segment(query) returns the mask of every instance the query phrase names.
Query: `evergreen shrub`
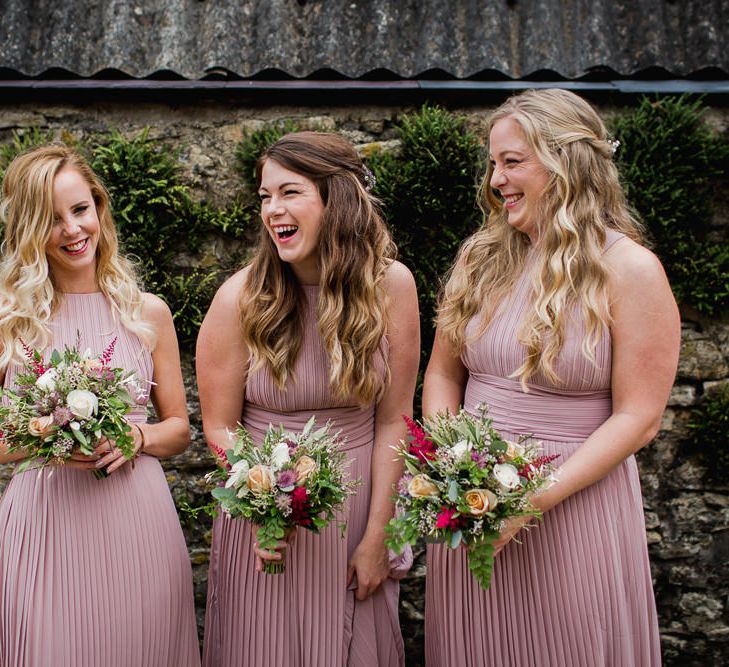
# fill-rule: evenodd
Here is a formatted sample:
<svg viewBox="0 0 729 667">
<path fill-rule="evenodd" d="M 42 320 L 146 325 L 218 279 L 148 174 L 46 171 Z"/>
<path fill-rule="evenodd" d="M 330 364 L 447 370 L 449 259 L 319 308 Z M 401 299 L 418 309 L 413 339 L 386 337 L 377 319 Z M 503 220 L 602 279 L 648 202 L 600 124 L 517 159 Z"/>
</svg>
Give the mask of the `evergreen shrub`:
<svg viewBox="0 0 729 667">
<path fill-rule="evenodd" d="M 709 126 L 703 118 L 704 110 L 701 101 L 683 97 L 643 98 L 638 107 L 615 120 L 612 130 L 621 143 L 616 156 L 628 198 L 643 220 L 655 250 L 661 259 L 678 300 L 708 314 L 724 311 L 729 303 L 729 246 L 707 238 L 711 222 L 713 193 L 729 165 L 729 142 Z"/>
<path fill-rule="evenodd" d="M 405 116 L 397 129 L 402 148 L 396 153 L 374 151 L 367 161 L 377 179 L 375 193 L 380 199 L 398 247 L 400 259 L 413 271 L 419 295 L 421 319 L 422 356 L 421 371 L 425 367 L 434 340 L 436 302 L 442 279 L 454 260 L 457 251 L 464 239 L 475 231 L 481 223 L 482 215 L 476 203 L 480 176 L 485 172 L 484 156 L 478 137 L 466 129 L 464 118 L 439 107 L 425 104 L 418 112 Z"/>
<path fill-rule="evenodd" d="M 688 426 L 693 436 L 692 448 L 701 452 L 707 467 L 707 476 L 722 483 L 729 483 L 729 384 L 725 384 L 717 391 L 706 397 L 692 415 Z"/>
</svg>

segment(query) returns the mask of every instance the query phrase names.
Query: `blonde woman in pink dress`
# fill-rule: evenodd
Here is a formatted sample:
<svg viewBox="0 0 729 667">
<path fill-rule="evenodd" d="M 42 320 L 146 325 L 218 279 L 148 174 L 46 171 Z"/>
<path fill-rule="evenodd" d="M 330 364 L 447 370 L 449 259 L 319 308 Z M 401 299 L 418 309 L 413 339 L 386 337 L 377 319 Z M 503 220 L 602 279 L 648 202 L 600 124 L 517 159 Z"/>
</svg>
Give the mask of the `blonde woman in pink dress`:
<svg viewBox="0 0 729 667">
<path fill-rule="evenodd" d="M 128 416 L 138 457 L 129 463 L 108 440 L 99 445 L 94 456 L 75 455 L 70 463 L 14 474 L 0 501 L 0 663 L 5 667 L 121 667 L 139 666 L 194 667 L 200 664 L 189 557 L 159 458 L 183 452 L 189 441 L 189 427 L 176 338 L 170 311 L 159 298 L 140 292 L 130 263 L 120 256 L 107 193 L 84 159 L 67 147 L 54 144 L 22 154 L 11 163 L 4 178 L 1 210 L 6 229 L 0 277 L 0 371 L 5 387 L 11 386 L 24 361 L 20 339 L 50 355 L 51 350 L 78 345 L 99 354 L 116 338 L 113 365 L 135 370 L 146 395 L 150 392 L 160 423 L 147 424 L 145 406 L 136 407 Z M 0 443 L 0 462 L 19 461 L 23 453 L 8 454 L 5 445 Z M 92 472 L 103 468 L 110 476 L 98 480 Z"/>
<path fill-rule="evenodd" d="M 232 446 L 231 434 L 239 420 L 259 442 L 270 423 L 299 431 L 313 414 L 322 425 L 329 419 L 342 434 L 351 476 L 363 480 L 342 516 L 347 523 L 345 536 L 334 524 L 317 535 L 299 528 L 275 553 L 256 548 L 254 527 L 244 520 L 218 516 L 213 529 L 203 661 L 208 667 L 365 666 L 396 666 L 404 663 L 403 643 L 398 622 L 398 577 L 409 565 L 391 560 L 384 544 L 384 526 L 392 515 L 392 486 L 402 473 L 391 448 L 404 434 L 403 414 L 411 414 L 419 351 L 418 307 L 413 277 L 403 265 L 394 260 L 394 246 L 369 190 L 370 177 L 353 147 L 340 136 L 320 133 L 295 133 L 284 136 L 263 154 L 257 168 L 262 224 L 259 245 L 250 263 L 220 287 L 201 328 L 197 351 L 197 371 L 205 436 L 220 447 Z M 284 574 L 263 574 L 262 559 L 286 559 Z"/>
<path fill-rule="evenodd" d="M 481 590 L 468 572 L 465 552 L 429 547 L 426 601 L 426 661 L 433 666 L 490 665 L 502 667 L 648 667 L 660 664 L 660 647 L 635 452 L 655 437 L 676 370 L 680 338 L 679 314 L 660 262 L 640 243 L 639 226 L 626 205 L 605 126 L 591 106 L 563 89 L 525 92 L 506 101 L 490 118 L 489 149 L 490 161 L 483 189 L 488 216 L 483 228 L 465 242 L 449 277 L 440 305 L 437 336 L 425 379 L 424 412 L 429 414 L 463 405 L 472 413 L 485 402 L 496 425 L 509 440 L 529 435 L 542 442 L 546 454 L 558 454 L 556 483 L 531 500 L 545 520 L 528 531 L 522 519 L 503 526 L 490 590 Z"/>
</svg>

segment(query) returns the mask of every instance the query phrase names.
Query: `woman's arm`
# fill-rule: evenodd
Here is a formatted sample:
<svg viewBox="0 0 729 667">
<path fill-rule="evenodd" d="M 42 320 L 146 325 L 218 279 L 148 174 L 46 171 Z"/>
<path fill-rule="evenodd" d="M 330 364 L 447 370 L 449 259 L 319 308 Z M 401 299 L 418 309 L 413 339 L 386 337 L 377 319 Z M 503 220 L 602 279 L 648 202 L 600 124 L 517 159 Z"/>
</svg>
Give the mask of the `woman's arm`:
<svg viewBox="0 0 729 667">
<path fill-rule="evenodd" d="M 364 600 L 374 592 L 389 575 L 389 558 L 384 542 L 385 537 L 384 528 L 393 515 L 393 486 L 402 475 L 402 466 L 392 448 L 406 435 L 406 428 L 402 415 L 412 416 L 414 390 L 417 376 L 420 349 L 418 301 L 414 280 L 408 269 L 397 261 L 387 270 L 386 287 L 389 299 L 388 322 L 389 363 L 391 372 L 391 381 L 376 409 L 374 442 L 371 466 L 371 497 L 366 530 L 349 563 L 348 583 L 356 573 L 357 579 L 356 599 Z"/>
<path fill-rule="evenodd" d="M 467 377 L 467 371 L 460 358 L 450 347 L 441 332 L 437 329 L 433 348 L 425 374 L 423 392 L 423 416 L 430 416 L 447 410 L 454 414 L 458 412 L 463 402 Z"/>
<path fill-rule="evenodd" d="M 680 320 L 678 310 L 663 269 L 656 257 L 648 250 L 626 239 L 615 245 L 605 256 L 612 273 L 610 287 L 612 323 L 611 327 L 612 347 L 612 415 L 558 468 L 556 482 L 533 499 L 533 505 L 544 512 L 549 510 L 573 494 L 603 478 L 629 456 L 650 442 L 658 432 L 662 416 L 675 376 L 680 345 Z M 511 526 L 514 532 L 505 531 L 496 546 L 502 548 L 521 526 Z"/>
<path fill-rule="evenodd" d="M 249 355 L 242 339 L 239 317 L 239 298 L 245 277 L 245 268 L 233 276 L 220 287 L 205 317 L 198 336 L 196 352 L 196 371 L 204 434 L 207 441 L 223 448 L 233 447 L 233 435 L 242 416 Z"/>
<path fill-rule="evenodd" d="M 186 399 L 180 364 L 179 350 L 171 312 L 167 305 L 159 297 L 145 293 L 142 317 L 154 327 L 157 337 L 157 342 L 152 354 L 154 371 L 151 398 L 160 422 L 153 424 L 133 424 L 132 432 L 137 449 L 143 445 L 144 453 L 160 458 L 172 456 L 183 452 L 190 442 L 190 435 Z M 107 472 L 112 473 L 127 461 L 116 450 L 103 456 L 97 463 L 97 467 L 102 468 L 106 467 Z"/>
</svg>

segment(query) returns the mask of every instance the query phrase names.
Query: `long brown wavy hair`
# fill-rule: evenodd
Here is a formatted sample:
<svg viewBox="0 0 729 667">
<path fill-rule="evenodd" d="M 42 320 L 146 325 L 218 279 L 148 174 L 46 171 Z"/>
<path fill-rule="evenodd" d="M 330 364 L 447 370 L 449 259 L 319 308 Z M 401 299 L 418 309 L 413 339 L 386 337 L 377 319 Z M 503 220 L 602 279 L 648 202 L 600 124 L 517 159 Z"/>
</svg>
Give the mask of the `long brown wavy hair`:
<svg viewBox="0 0 729 667">
<path fill-rule="evenodd" d="M 627 203 L 613 159 L 613 150 L 605 125 L 596 112 L 585 100 L 570 92 L 559 89 L 529 90 L 511 97 L 494 112 L 489 120 L 488 133 L 500 119 L 511 118 L 518 123 L 528 144 L 550 175 L 542 196 L 537 221 L 539 240 L 534 250 L 536 258 L 532 281 L 533 300 L 519 330 L 519 339 L 526 349 L 526 362 L 512 374 L 519 378 L 524 389 L 529 378 L 538 373 L 554 384 L 560 383 L 553 367 L 564 343 L 565 321 L 572 306 L 579 303 L 585 325 L 582 353 L 594 364 L 596 346 L 602 332 L 610 323 L 607 288 L 608 272 L 602 257 L 607 228 L 618 231 L 640 242 L 641 225 Z M 480 190 L 480 204 L 485 216 L 482 228 L 464 242 L 451 271 L 439 303 L 438 322 L 445 339 L 460 353 L 466 344 L 465 327 L 473 316 L 480 312 L 481 324 L 477 335 L 482 335 L 502 300 L 508 295 L 524 268 L 526 255 L 530 248 L 528 237 L 511 226 L 502 200 L 490 187 L 494 166 L 490 163 Z"/>
<path fill-rule="evenodd" d="M 362 406 L 380 399 L 389 380 L 389 368 L 386 362 L 384 375 L 375 363 L 387 328 L 387 298 L 383 281 L 387 268 L 396 255 L 396 249 L 379 210 L 378 202 L 367 190 L 364 165 L 353 146 L 340 135 L 316 132 L 288 133 L 265 151 L 257 163 L 257 183 L 260 187 L 263 164 L 268 160 L 274 160 L 283 167 L 307 178 L 315 184 L 324 204 L 319 243 L 320 289 L 317 311 L 318 328 L 331 361 L 329 382 L 334 395 L 340 398 L 354 397 Z M 303 330 L 304 300 L 303 291 L 290 266 L 280 260 L 275 244 L 263 225 L 256 252 L 251 262 L 240 300 L 242 336 L 252 356 L 251 372 L 267 367 L 277 385 L 284 390 L 300 350 Z"/>
</svg>

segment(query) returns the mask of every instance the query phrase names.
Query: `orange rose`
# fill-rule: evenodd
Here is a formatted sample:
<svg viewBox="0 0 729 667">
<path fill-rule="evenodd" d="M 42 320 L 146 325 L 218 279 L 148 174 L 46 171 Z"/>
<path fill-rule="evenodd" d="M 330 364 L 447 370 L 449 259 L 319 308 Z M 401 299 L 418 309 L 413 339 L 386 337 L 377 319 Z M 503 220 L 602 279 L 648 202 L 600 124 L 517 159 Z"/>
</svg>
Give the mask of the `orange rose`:
<svg viewBox="0 0 729 667">
<path fill-rule="evenodd" d="M 413 477 L 408 486 L 408 493 L 414 497 L 423 497 L 438 496 L 439 492 L 437 487 L 433 481 L 428 476 L 423 474 L 420 474 Z"/>
<path fill-rule="evenodd" d="M 46 416 L 30 418 L 28 425 L 28 430 L 31 435 L 42 438 L 45 438 L 53 432 L 53 415 L 48 415 Z"/>
<path fill-rule="evenodd" d="M 485 489 L 473 489 L 468 491 L 464 494 L 464 498 L 468 506 L 470 513 L 475 516 L 481 516 L 495 508 L 498 503 L 496 495 L 490 491 Z"/>
<path fill-rule="evenodd" d="M 247 483 L 249 488 L 253 493 L 258 494 L 264 493 L 271 490 L 273 483 L 273 476 L 271 470 L 266 466 L 259 464 L 252 466 L 248 474 Z"/>
<path fill-rule="evenodd" d="M 297 476 L 296 484 L 300 486 L 303 485 L 311 474 L 317 470 L 317 464 L 310 456 L 302 455 L 296 462 L 294 466 L 294 470 Z"/>
</svg>

